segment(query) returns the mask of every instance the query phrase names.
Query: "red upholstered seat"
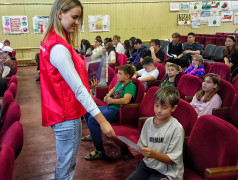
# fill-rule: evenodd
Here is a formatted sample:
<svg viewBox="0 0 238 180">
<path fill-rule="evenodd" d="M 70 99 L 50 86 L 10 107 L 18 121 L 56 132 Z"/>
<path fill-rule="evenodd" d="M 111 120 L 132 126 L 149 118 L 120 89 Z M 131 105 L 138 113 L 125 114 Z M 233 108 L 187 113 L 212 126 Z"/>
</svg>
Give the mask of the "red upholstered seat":
<svg viewBox="0 0 238 180">
<path fill-rule="evenodd" d="M 181 35 L 180 37 L 180 41 L 182 44 L 186 42 L 187 42 L 187 36 L 185 35 Z"/>
<path fill-rule="evenodd" d="M 18 82 L 18 78 L 14 75 L 13 75 L 10 80 L 8 84 L 8 88 L 13 81 L 17 86 Z"/>
<path fill-rule="evenodd" d="M 116 66 L 119 66 L 127 64 L 127 56 L 124 54 L 119 54 L 116 62 Z"/>
<path fill-rule="evenodd" d="M 194 125 L 187 144 L 185 147 L 186 154 L 184 155 L 186 160 L 185 163 L 185 169 L 184 180 L 205 179 L 209 179 L 205 175 L 205 171 L 207 168 L 211 168 L 227 166 L 233 166 L 233 165 L 237 166 L 238 158 L 238 143 L 237 139 L 238 135 L 238 130 L 234 126 L 223 120 L 217 117 L 210 115 L 204 115 L 199 118 Z M 230 176 L 227 178 L 223 176 L 221 179 L 224 180 L 234 180 L 237 178 Z M 219 179 L 218 178 L 214 177 L 213 180 Z"/>
<path fill-rule="evenodd" d="M 205 74 L 209 73 L 211 66 L 211 64 L 205 61 L 204 62 Z"/>
<path fill-rule="evenodd" d="M 18 120 L 11 125 L 2 138 L 0 142 L 1 146 L 3 145 L 7 145 L 9 146 L 14 150 L 15 154 L 15 158 L 17 158 L 21 151 L 23 146 L 23 128 L 20 122 Z"/>
<path fill-rule="evenodd" d="M 2 104 L 1 118 L 0 121 L 1 119 L 0 128 L 1 130 L 2 125 L 4 122 L 5 116 L 9 107 L 9 104 L 10 106 L 11 102 L 14 102 L 14 99 L 12 93 L 8 90 L 6 90 L 4 94 Z"/>
<path fill-rule="evenodd" d="M 216 45 L 219 46 L 224 46 L 225 44 L 226 38 L 222 37 L 218 38 L 216 40 Z"/>
<path fill-rule="evenodd" d="M 12 94 L 15 101 L 17 90 L 17 86 L 13 81 L 8 88 L 8 89 Z"/>
<path fill-rule="evenodd" d="M 205 37 L 203 36 L 196 36 L 196 37 L 195 41 L 201 44 L 204 44 L 205 40 Z"/>
<path fill-rule="evenodd" d="M 107 84 L 108 86 L 111 82 L 115 74 L 115 73 L 113 69 L 113 67 L 112 69 L 109 65 L 108 68 L 108 80 Z"/>
<path fill-rule="evenodd" d="M 4 145 L 0 147 L 0 162 L 1 166 L 0 171 L 0 179 L 3 180 L 12 180 L 13 178 L 14 162 L 15 157 L 14 152 L 12 148 L 6 145 Z"/>
<path fill-rule="evenodd" d="M 11 102 L 8 109 L 6 113 L 5 120 L 4 118 L 3 123 L 0 133 L 0 140 L 9 128 L 15 121 L 19 121 L 21 116 L 21 113 L 19 104 L 15 102 Z"/>
<path fill-rule="evenodd" d="M 16 54 L 16 50 L 13 50 L 12 52 L 12 56 L 14 56 L 15 58 Z"/>
<path fill-rule="evenodd" d="M 216 37 L 206 37 L 204 44 L 204 48 L 207 48 L 205 47 L 209 44 L 214 44 L 215 46 L 216 42 Z"/>
<path fill-rule="evenodd" d="M 210 69 L 209 73 L 214 73 L 220 75 L 221 79 L 223 79 L 227 81 L 229 81 L 231 76 L 231 72 L 230 67 L 223 63 L 217 62 L 215 63 L 213 63 Z"/>
<path fill-rule="evenodd" d="M 186 74 L 182 76 L 178 84 L 177 88 L 180 94 L 180 98 L 185 99 L 185 96 L 193 96 L 201 89 L 202 85 L 202 79 L 198 77 L 192 75 L 188 75 Z"/>
</svg>

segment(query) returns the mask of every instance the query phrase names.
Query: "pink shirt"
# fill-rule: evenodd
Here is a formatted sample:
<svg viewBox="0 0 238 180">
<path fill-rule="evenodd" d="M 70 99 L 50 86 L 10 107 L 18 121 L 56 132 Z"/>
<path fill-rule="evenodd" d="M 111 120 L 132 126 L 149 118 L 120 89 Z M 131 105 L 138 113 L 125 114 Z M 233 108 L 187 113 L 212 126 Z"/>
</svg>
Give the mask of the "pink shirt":
<svg viewBox="0 0 238 180">
<path fill-rule="evenodd" d="M 203 115 L 212 114 L 212 109 L 221 107 L 222 101 L 219 95 L 217 94 L 215 94 L 210 101 L 205 103 L 204 101 L 203 103 L 204 95 L 199 102 L 198 99 L 197 101 L 196 94 L 193 98 L 192 102 L 190 104 L 193 106 L 197 113 L 198 114 L 198 118 Z"/>
</svg>

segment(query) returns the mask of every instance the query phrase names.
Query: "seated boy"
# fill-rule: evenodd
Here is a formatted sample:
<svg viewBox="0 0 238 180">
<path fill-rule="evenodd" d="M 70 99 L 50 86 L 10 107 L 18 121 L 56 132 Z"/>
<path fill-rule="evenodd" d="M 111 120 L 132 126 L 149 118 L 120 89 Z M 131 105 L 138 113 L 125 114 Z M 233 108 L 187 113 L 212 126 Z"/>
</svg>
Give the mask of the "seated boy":
<svg viewBox="0 0 238 180">
<path fill-rule="evenodd" d="M 171 113 L 176 109 L 179 98 L 179 93 L 175 87 L 171 86 L 166 86 L 161 88 L 155 93 L 154 100 L 155 104 L 154 105 L 155 117 L 151 117 L 146 120 L 144 125 L 142 129 L 138 144 L 141 147 L 139 152 L 131 148 L 131 152 L 135 155 L 137 155 L 140 153 L 144 156 L 143 160 L 140 162 L 137 168 L 127 179 L 128 180 L 148 179 L 165 180 L 171 179 L 182 180 L 184 170 L 182 152 L 183 152 L 184 130 L 181 124 L 176 119 L 171 116 Z"/>
<path fill-rule="evenodd" d="M 142 69 L 138 71 L 137 70 L 133 77 L 135 78 L 139 76 L 141 77 L 137 78 L 144 83 L 144 84 L 146 88 L 146 83 L 147 81 L 151 81 L 156 80 L 159 74 L 159 72 L 157 68 L 155 67 L 154 62 L 152 58 L 152 57 L 147 56 L 143 59 L 142 63 L 143 69 Z"/>
<path fill-rule="evenodd" d="M 160 87 L 166 86 L 168 85 L 176 87 L 176 83 L 175 81 L 176 77 L 181 71 L 180 65 L 179 67 L 177 64 L 172 64 L 174 63 L 167 62 L 165 66 L 166 70 L 166 75 L 163 81 L 160 85 Z"/>
<path fill-rule="evenodd" d="M 100 110 L 107 120 L 111 123 L 118 122 L 119 118 L 120 105 L 129 103 L 135 98 L 136 90 L 136 86 L 132 83 L 131 79 L 135 72 L 135 68 L 131 65 L 127 64 L 127 65 L 120 66 L 118 70 L 118 75 L 117 75 L 119 83 L 113 88 L 110 90 L 108 94 L 104 97 L 104 101 L 109 105 L 107 106 L 99 106 Z M 92 160 L 103 159 L 105 156 L 102 139 L 101 134 L 101 130 L 99 125 L 97 121 L 88 113 L 83 117 L 85 117 L 94 145 L 96 149 L 90 153 L 86 156 L 85 157 L 86 160 Z M 82 138 L 85 140 L 91 138 L 89 137 L 91 136 L 87 136 Z"/>
</svg>

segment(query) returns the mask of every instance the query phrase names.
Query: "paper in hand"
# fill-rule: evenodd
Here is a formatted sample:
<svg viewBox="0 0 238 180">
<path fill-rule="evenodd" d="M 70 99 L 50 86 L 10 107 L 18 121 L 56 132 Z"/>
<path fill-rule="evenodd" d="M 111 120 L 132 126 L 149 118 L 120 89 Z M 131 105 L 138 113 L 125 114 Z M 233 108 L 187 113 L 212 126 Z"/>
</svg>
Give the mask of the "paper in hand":
<svg viewBox="0 0 238 180">
<path fill-rule="evenodd" d="M 126 144 L 138 151 L 140 150 L 140 146 L 139 146 L 125 137 L 123 136 L 117 136 L 118 138 L 119 139 Z"/>
</svg>

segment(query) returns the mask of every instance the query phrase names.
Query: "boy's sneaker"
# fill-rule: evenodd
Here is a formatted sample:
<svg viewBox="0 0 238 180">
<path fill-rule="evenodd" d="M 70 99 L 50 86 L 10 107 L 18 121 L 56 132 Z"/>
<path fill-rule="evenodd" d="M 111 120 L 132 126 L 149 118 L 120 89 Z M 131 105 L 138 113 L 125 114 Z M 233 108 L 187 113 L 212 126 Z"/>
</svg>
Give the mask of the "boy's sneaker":
<svg viewBox="0 0 238 180">
<path fill-rule="evenodd" d="M 104 151 L 100 151 L 94 150 L 94 151 L 90 153 L 86 156 L 85 157 L 86 160 L 91 161 L 92 161 L 100 159 L 105 159 L 106 157 L 105 152 Z"/>
</svg>

